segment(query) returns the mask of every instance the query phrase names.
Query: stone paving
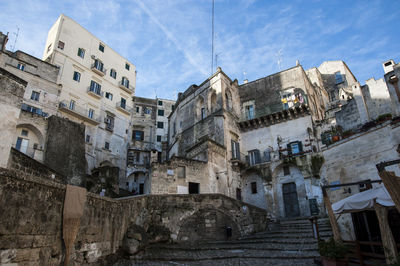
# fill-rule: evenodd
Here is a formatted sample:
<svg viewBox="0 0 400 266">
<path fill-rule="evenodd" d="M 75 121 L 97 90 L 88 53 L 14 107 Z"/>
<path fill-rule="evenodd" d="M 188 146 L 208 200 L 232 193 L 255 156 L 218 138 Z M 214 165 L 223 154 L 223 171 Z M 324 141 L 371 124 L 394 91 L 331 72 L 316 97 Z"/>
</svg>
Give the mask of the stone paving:
<svg viewBox="0 0 400 266">
<path fill-rule="evenodd" d="M 142 253 L 125 260 L 121 260 L 114 264 L 116 266 L 141 265 L 220 265 L 315 265 L 314 260 L 319 257 L 317 242 L 313 237 L 310 221 L 298 219 L 296 220 L 289 220 L 276 223 L 270 231 L 263 232 L 240 238 L 241 239 L 226 241 L 213 241 L 201 242 L 194 244 L 156 244 L 149 247 Z M 327 238 L 332 235 L 328 219 L 319 219 L 320 234 L 323 238 Z"/>
</svg>

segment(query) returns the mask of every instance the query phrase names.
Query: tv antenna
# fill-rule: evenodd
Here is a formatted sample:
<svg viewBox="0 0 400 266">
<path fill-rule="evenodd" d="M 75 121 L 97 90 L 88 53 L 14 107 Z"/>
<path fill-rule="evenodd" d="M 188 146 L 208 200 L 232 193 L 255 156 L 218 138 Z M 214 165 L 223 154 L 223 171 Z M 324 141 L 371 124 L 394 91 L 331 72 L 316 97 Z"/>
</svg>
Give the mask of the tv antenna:
<svg viewBox="0 0 400 266">
<path fill-rule="evenodd" d="M 11 49 L 12 52 L 14 52 L 16 45 L 19 34 L 19 28 L 17 25 L 17 32 L 13 32 L 13 35 L 15 35 L 14 43 Z"/>
<path fill-rule="evenodd" d="M 220 53 L 219 53 L 215 55 L 215 64 L 217 68 L 218 66 L 218 56 L 222 54 Z"/>
<path fill-rule="evenodd" d="M 282 59 L 282 47 L 276 54 L 276 55 L 278 58 L 277 62 L 279 71 L 280 71 L 282 70 L 281 65 L 283 60 Z"/>
<path fill-rule="evenodd" d="M 211 64 L 211 75 L 213 74 L 213 70 L 214 56 L 214 0 L 212 0 L 212 47 Z"/>
</svg>

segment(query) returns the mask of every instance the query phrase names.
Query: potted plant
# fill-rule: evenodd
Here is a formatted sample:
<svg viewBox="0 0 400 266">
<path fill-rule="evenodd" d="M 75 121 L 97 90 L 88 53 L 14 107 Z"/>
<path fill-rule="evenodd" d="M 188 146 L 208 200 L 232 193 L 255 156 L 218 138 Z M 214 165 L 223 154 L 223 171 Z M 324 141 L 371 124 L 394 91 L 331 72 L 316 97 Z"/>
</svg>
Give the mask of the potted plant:
<svg viewBox="0 0 400 266">
<path fill-rule="evenodd" d="M 325 241 L 323 240 L 319 241 L 318 246 L 319 252 L 322 258 L 322 262 L 324 266 L 344 266 L 348 265 L 347 261 L 345 258 L 345 256 L 348 250 L 347 246 L 340 242 L 336 242 L 333 238 L 328 239 L 330 240 Z"/>
</svg>

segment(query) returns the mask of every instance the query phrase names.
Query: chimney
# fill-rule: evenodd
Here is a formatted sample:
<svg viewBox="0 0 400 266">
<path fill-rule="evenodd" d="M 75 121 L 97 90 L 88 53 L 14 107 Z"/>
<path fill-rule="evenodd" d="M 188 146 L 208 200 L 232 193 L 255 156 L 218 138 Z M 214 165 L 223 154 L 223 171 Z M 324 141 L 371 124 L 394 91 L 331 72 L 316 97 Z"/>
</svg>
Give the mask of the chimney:
<svg viewBox="0 0 400 266">
<path fill-rule="evenodd" d="M 296 66 L 299 66 L 300 64 L 299 60 L 296 60 Z"/>
<path fill-rule="evenodd" d="M 248 79 L 244 79 L 244 82 L 242 83 L 247 84 L 248 83 Z"/>
</svg>

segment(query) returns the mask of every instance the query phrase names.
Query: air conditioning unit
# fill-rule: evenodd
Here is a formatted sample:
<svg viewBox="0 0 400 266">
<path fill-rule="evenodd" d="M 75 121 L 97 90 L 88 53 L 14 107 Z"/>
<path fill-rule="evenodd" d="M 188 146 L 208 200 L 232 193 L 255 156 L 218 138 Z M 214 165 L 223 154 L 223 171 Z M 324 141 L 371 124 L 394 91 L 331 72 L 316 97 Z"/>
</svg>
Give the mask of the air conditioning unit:
<svg viewBox="0 0 400 266">
<path fill-rule="evenodd" d="M 95 55 L 91 55 L 91 58 L 94 59 L 96 58 Z"/>
</svg>

